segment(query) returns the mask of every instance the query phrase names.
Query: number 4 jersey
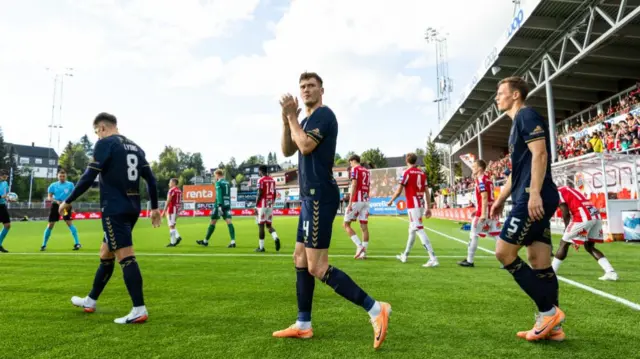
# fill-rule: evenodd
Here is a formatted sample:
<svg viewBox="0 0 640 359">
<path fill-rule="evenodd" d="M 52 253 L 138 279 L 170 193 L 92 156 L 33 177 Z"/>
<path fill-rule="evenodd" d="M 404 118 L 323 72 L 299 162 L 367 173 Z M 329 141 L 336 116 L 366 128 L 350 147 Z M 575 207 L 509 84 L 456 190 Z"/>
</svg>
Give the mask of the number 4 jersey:
<svg viewBox="0 0 640 359">
<path fill-rule="evenodd" d="M 404 187 L 407 205 L 407 209 L 418 208 L 424 208 L 425 206 L 424 197 L 426 185 L 426 174 L 420 169 L 416 167 L 411 167 L 404 171 L 401 182 Z"/>
</svg>

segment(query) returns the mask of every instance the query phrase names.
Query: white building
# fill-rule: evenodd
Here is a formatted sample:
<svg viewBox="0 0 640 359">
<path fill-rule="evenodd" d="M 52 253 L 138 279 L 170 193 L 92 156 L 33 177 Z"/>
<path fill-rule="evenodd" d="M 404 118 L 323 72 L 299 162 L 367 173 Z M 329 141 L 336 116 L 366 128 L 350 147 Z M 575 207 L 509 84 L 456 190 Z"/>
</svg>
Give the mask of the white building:
<svg viewBox="0 0 640 359">
<path fill-rule="evenodd" d="M 52 148 L 35 146 L 33 142 L 30 146 L 6 143 L 6 151 L 7 155 L 12 154 L 12 148 L 13 150 L 14 159 L 20 170 L 27 169 L 33 169 L 35 178 L 54 178 L 57 173 L 58 162 L 59 158 L 57 152 Z"/>
</svg>

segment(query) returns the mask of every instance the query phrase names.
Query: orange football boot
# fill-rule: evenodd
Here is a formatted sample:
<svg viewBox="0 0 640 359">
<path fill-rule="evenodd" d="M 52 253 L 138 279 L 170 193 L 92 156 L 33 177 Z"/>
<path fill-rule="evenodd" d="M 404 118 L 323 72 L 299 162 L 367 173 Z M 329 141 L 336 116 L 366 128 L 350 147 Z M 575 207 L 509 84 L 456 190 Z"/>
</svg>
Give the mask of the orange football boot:
<svg viewBox="0 0 640 359">
<path fill-rule="evenodd" d="M 559 308 L 555 306 L 556 313 L 550 316 L 546 316 L 538 315 L 536 322 L 534 326 L 531 330 L 526 333 L 526 340 L 531 341 L 546 339 L 550 334 L 553 329 L 558 326 L 564 322 L 565 316 L 564 312 Z"/>
<path fill-rule="evenodd" d="M 293 338 L 308 339 L 313 337 L 313 330 L 312 328 L 304 330 L 300 329 L 294 324 L 287 328 L 273 333 L 273 337 L 280 338 Z"/>
<path fill-rule="evenodd" d="M 544 339 L 552 341 L 557 341 L 559 342 L 564 341 L 565 337 L 565 332 L 564 332 L 562 327 L 561 326 L 556 329 L 551 330 L 550 334 L 545 338 Z M 522 339 L 526 339 L 528 331 L 521 331 L 517 333 L 517 336 Z"/>
<path fill-rule="evenodd" d="M 390 304 L 384 302 L 380 302 L 380 308 L 381 306 L 380 314 L 376 318 L 371 320 L 372 325 L 374 330 L 374 348 L 377 349 L 380 347 L 386 338 L 388 326 L 389 318 L 392 312 Z"/>
</svg>

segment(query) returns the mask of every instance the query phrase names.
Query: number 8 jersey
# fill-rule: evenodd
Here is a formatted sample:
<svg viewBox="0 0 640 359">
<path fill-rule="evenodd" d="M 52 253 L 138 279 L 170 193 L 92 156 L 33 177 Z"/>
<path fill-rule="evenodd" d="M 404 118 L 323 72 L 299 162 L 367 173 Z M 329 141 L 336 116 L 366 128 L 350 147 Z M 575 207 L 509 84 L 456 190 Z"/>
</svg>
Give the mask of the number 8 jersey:
<svg viewBox="0 0 640 359">
<path fill-rule="evenodd" d="M 103 216 L 127 213 L 139 213 L 141 209 L 139 188 L 141 174 L 145 167 L 149 167 L 144 151 L 132 141 L 121 135 L 114 135 L 98 140 L 95 145 L 92 162 L 88 166 L 99 171 L 100 193 L 100 200 Z"/>
<path fill-rule="evenodd" d="M 401 185 L 404 187 L 407 205 L 407 209 L 418 208 L 425 208 L 424 196 L 425 190 L 427 184 L 426 179 L 426 174 L 420 169 L 416 167 L 410 167 L 404 171 L 401 181 Z"/>
</svg>

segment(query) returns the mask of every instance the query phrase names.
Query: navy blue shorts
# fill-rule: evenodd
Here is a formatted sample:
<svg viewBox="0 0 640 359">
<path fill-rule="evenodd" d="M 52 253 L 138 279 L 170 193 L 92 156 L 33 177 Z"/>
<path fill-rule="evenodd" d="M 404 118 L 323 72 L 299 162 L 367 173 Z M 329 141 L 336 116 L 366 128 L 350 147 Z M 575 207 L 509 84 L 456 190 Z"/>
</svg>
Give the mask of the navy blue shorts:
<svg viewBox="0 0 640 359">
<path fill-rule="evenodd" d="M 296 242 L 304 243 L 306 248 L 325 249 L 329 248 L 331 240 L 333 223 L 339 207 L 339 201 L 324 202 L 311 200 L 303 200 L 299 219 Z"/>
<path fill-rule="evenodd" d="M 104 241 L 108 246 L 110 251 L 113 252 L 119 249 L 133 246 L 132 236 L 132 232 L 139 217 L 139 213 L 133 213 L 131 214 L 103 215 L 102 222 L 104 233 Z"/>
<path fill-rule="evenodd" d="M 545 215 L 543 219 L 539 221 L 534 221 L 529 217 L 528 208 L 528 202 L 522 202 L 514 205 L 513 209 L 505 221 L 499 237 L 510 244 L 528 246 L 537 241 L 551 245 L 552 243 L 551 238 L 550 221 L 556 211 L 558 206 L 557 202 L 553 203 L 544 202 L 544 209 Z"/>
</svg>

